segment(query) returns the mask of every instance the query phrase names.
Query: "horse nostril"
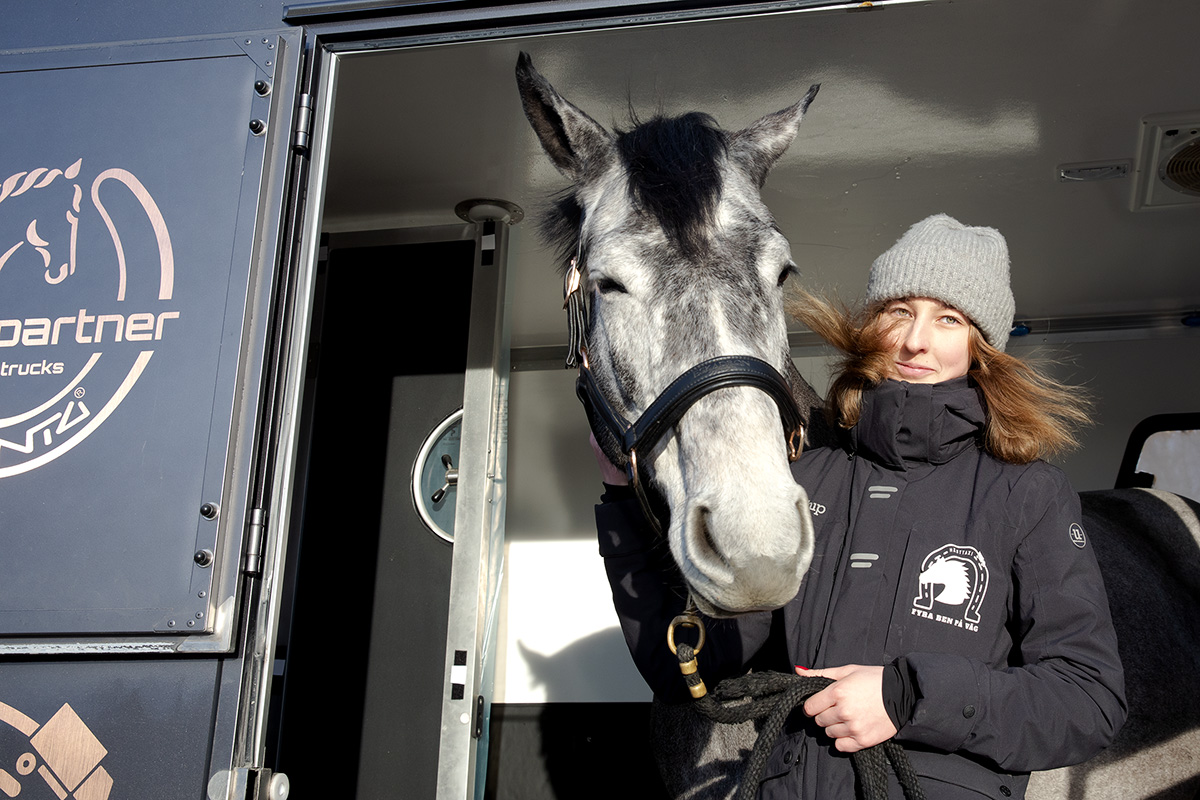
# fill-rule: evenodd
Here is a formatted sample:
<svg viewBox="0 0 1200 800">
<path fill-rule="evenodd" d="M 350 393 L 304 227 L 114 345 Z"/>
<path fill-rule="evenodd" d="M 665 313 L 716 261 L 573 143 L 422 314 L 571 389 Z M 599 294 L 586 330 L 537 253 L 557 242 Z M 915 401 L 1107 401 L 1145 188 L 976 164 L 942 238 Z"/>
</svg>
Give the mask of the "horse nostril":
<svg viewBox="0 0 1200 800">
<path fill-rule="evenodd" d="M 702 561 L 718 564 L 727 568 L 730 564 L 712 537 L 711 528 L 711 511 L 706 505 L 697 505 L 694 509 L 692 517 L 693 525 L 691 540 L 693 545 L 696 549 L 697 561 Z"/>
</svg>

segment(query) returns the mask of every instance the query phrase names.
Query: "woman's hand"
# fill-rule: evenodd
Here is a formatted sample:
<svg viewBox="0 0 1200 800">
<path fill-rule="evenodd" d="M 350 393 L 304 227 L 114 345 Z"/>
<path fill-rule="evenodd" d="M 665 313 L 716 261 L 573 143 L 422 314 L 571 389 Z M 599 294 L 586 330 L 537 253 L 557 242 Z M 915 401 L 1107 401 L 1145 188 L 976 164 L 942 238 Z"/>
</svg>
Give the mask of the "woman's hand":
<svg viewBox="0 0 1200 800">
<path fill-rule="evenodd" d="M 884 708 L 882 696 L 883 666 L 846 665 L 832 668 L 807 670 L 797 667 L 796 674 L 831 678 L 836 682 L 808 698 L 804 704 L 804 711 L 834 739 L 836 749 L 842 752 L 852 753 L 880 743 L 894 736 L 897 731 Z"/>
<path fill-rule="evenodd" d="M 629 481 L 625 472 L 611 463 L 596 440 L 594 433 L 589 433 L 589 440 L 602 475 L 603 482 L 611 486 L 628 485 Z"/>
</svg>

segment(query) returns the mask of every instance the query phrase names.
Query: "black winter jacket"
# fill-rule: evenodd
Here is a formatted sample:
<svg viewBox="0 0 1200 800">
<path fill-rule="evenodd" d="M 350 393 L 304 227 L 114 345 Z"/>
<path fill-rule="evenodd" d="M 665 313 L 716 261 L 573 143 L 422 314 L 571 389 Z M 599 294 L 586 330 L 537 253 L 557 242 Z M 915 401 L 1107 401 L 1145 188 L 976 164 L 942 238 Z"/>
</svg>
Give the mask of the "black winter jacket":
<svg viewBox="0 0 1200 800">
<path fill-rule="evenodd" d="M 1126 717 L 1123 675 L 1101 576 L 1081 523 L 1079 500 L 1060 470 L 1040 461 L 1018 466 L 996 460 L 978 447 L 984 418 L 978 391 L 964 378 L 932 386 L 890 380 L 865 396 L 862 418 L 841 447 L 810 450 L 792 469 L 809 496 L 817 536 L 814 559 L 797 596 L 779 611 L 706 622 L 709 640 L 698 659 L 708 683 L 755 666 L 790 672 L 792 665 L 820 668 L 852 664 L 903 664 L 915 698 L 911 716 L 898 733 L 930 799 L 992 797 L 1001 800 L 1023 797 L 1029 771 L 1078 764 L 1110 743 Z M 662 642 L 667 624 L 684 606 L 677 573 L 663 543 L 655 542 L 632 499 L 597 506 L 600 546 L 623 630 L 636 664 L 658 696 L 672 702 L 687 698 L 677 664 Z M 795 712 L 773 750 L 760 797 L 814 800 L 854 798 L 854 780 L 849 761 L 803 712 Z"/>
</svg>

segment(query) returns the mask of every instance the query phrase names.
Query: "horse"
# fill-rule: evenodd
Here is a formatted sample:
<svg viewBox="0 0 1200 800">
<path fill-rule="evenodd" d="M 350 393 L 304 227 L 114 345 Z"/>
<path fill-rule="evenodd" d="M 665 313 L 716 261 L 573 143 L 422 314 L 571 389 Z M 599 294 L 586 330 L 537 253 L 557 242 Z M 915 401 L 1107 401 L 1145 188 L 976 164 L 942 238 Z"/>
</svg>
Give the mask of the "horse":
<svg viewBox="0 0 1200 800">
<path fill-rule="evenodd" d="M 771 167 L 791 143 L 816 87 L 799 102 L 734 133 L 721 130 L 709 116 L 695 113 L 672 119 L 656 118 L 612 134 L 556 92 L 523 53 L 517 64 L 517 80 L 526 115 L 550 159 L 572 184 L 551 211 L 544 232 L 565 261 L 574 255 L 584 293 L 589 299 L 587 365 L 604 400 L 624 417 L 639 418 L 682 372 L 720 354 L 753 354 L 786 375 L 799 407 L 807 412 L 809 442 L 827 443 L 831 432 L 819 426 L 821 400 L 795 369 L 788 353 L 782 289 L 794 269 L 786 242 L 758 194 Z M 1200 696 L 1185 682 L 1200 669 L 1200 505 L 1176 496 L 1139 490 L 1083 493 L 1084 524 L 1103 573 L 1126 672 L 1130 717 L 1111 748 L 1085 764 L 1035 775 L 1026 794 L 1032 800 L 1153 797 L 1159 800 L 1200 797 Z M 700 610 L 713 616 L 780 606 L 792 597 L 812 555 L 806 496 L 790 478 L 775 409 L 764 392 L 732 387 L 698 400 L 675 424 L 675 436 L 660 441 L 641 462 L 670 512 L 669 547 Z M 757 732 L 752 722 L 734 726 L 709 722 L 687 707 L 655 702 L 652 721 L 655 756 L 670 796 L 698 800 L 732 797 Z M 589 411 L 594 431 L 608 459 L 638 475 L 619 439 Z M 954 581 L 938 580 L 968 592 L 971 582 L 960 566 Z M 927 568 L 945 573 L 956 565 L 945 561 Z M 754 493 L 745 488 L 748 474 L 755 477 Z"/>
<path fill-rule="evenodd" d="M 677 118 L 657 117 L 613 134 L 560 95 L 522 52 L 515 71 L 524 110 L 547 156 L 572 184 L 553 209 L 543 230 L 567 257 L 574 254 L 581 294 L 590 305 L 585 362 L 597 415 L 640 419 L 681 375 L 697 378 L 690 368 L 729 358 L 752 363 L 765 383 L 786 384 L 787 399 L 743 385 L 729 386 L 697 398 L 667 436 L 640 453 L 640 466 L 670 514 L 666 539 L 698 609 L 714 617 L 777 608 L 795 595 L 813 554 L 813 534 L 806 493 L 792 478 L 781 423 L 776 404 L 794 405 L 805 423 L 820 400 L 790 359 L 783 303 L 785 281 L 796 271 L 787 242 L 759 195 L 771 167 L 791 143 L 817 86 L 796 103 L 735 132 L 722 131 L 710 116 L 693 112 Z M 637 463 L 611 430 L 593 423 L 600 445 L 618 467 Z"/>
</svg>

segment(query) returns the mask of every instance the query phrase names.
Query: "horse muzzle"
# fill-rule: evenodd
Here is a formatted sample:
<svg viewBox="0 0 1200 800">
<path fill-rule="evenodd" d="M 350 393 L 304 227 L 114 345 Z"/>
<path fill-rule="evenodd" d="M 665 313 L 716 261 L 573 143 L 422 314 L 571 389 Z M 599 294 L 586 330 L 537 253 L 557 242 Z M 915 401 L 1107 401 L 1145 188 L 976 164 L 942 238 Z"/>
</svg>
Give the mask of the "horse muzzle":
<svg viewBox="0 0 1200 800">
<path fill-rule="evenodd" d="M 753 508 L 742 505 L 719 507 L 699 500 L 690 502 L 679 529 L 670 531 L 671 545 L 697 606 L 709 616 L 724 617 L 755 611 L 773 610 L 786 604 L 797 594 L 803 577 L 811 562 L 814 546 L 813 526 L 806 495 L 802 487 L 792 483 L 790 502 L 776 504 L 770 508 Z"/>
</svg>

